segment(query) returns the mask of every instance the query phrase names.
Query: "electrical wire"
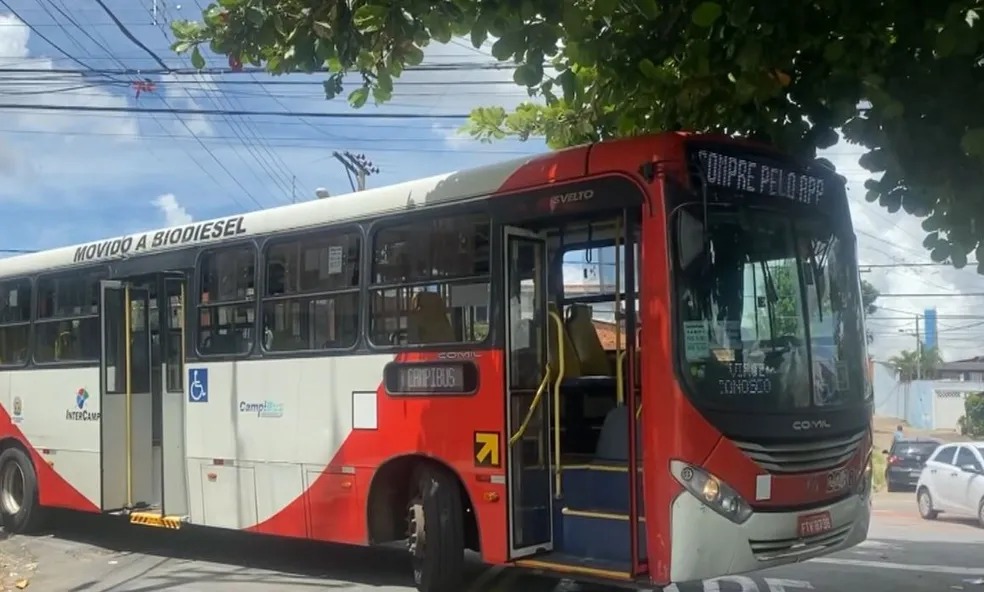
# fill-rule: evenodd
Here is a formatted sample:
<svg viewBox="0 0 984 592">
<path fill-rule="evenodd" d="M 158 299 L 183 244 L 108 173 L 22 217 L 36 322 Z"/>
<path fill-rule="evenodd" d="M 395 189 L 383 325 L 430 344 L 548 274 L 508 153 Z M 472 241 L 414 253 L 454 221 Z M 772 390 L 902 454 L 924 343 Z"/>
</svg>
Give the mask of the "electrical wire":
<svg viewBox="0 0 984 592">
<path fill-rule="evenodd" d="M 467 119 L 470 114 L 455 114 L 443 113 L 437 114 L 415 113 L 366 113 L 350 112 L 336 113 L 314 112 L 289 112 L 225 109 L 158 108 L 146 107 L 128 107 L 81 105 L 33 105 L 0 103 L 0 110 L 55 111 L 89 112 L 100 113 L 154 113 L 196 115 L 213 115 L 222 116 L 226 115 L 317 118 L 338 119 Z"/>
</svg>

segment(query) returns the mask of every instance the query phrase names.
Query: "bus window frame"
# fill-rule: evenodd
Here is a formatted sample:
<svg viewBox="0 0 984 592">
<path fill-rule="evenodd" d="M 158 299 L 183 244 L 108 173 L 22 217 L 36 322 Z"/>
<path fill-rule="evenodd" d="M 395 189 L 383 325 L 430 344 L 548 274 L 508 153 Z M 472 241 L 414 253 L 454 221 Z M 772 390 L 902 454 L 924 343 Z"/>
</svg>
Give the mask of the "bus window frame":
<svg viewBox="0 0 984 592">
<path fill-rule="evenodd" d="M 623 279 L 620 292 L 613 291 L 609 293 L 599 293 L 582 297 L 575 297 L 567 298 L 565 290 L 566 285 L 562 278 L 565 253 L 579 250 L 583 251 L 610 247 L 615 248 L 616 239 L 609 240 L 584 241 L 562 245 L 554 254 L 550 264 L 552 273 L 558 274 L 561 279 L 556 293 L 558 305 L 564 306 L 571 304 L 590 304 L 615 301 L 616 292 L 623 301 L 628 297 L 624 280 L 625 274 L 621 275 Z M 636 277 L 640 277 L 641 271 L 640 262 L 641 240 L 636 240 L 635 245 L 637 252 L 634 259 L 638 268 Z M 641 235 L 641 220 L 636 220 L 637 233 Z M 639 298 L 639 282 L 637 279 L 635 289 L 635 297 Z M 626 258 L 624 255 L 621 259 L 624 268 Z"/>
<path fill-rule="evenodd" d="M 196 254 L 192 280 L 187 283 L 190 287 L 188 297 L 193 298 L 194 308 L 188 307 L 190 313 L 194 315 L 193 322 L 189 326 L 194 328 L 190 335 L 194 347 L 190 351 L 194 353 L 195 359 L 212 361 L 216 362 L 247 359 L 257 354 L 258 339 L 260 323 L 259 318 L 259 292 L 262 287 L 258 274 L 260 270 L 260 250 L 255 237 L 251 237 L 226 243 L 221 242 L 200 248 Z M 200 347 L 201 296 L 202 280 L 201 274 L 202 270 L 201 264 L 204 256 L 212 252 L 228 250 L 249 245 L 253 249 L 254 267 L 254 290 L 256 295 L 253 300 L 253 329 L 254 337 L 249 349 L 243 352 L 211 354 L 201 352 Z M 249 300 L 241 300 L 218 303 L 222 305 L 245 304 Z"/>
<path fill-rule="evenodd" d="M 345 222 L 282 233 L 265 234 L 259 242 L 258 253 L 260 257 L 259 277 L 256 281 L 259 305 L 257 315 L 258 331 L 262 329 L 263 304 L 268 301 L 275 302 L 310 297 L 358 294 L 358 317 L 356 329 L 356 339 L 351 346 L 344 348 L 308 349 L 294 350 L 268 350 L 259 338 L 257 354 L 265 358 L 277 359 L 290 358 L 324 357 L 351 354 L 364 349 L 369 339 L 364 327 L 364 321 L 368 316 L 367 307 L 361 303 L 368 301 L 366 297 L 366 255 L 368 243 L 368 234 L 364 224 L 349 222 Z M 357 286 L 342 290 L 314 292 L 305 292 L 273 297 L 269 300 L 266 294 L 267 284 L 267 254 L 270 247 L 285 243 L 302 240 L 306 237 L 323 237 L 329 233 L 346 234 L 357 234 L 359 238 L 359 254 L 357 264 L 359 268 L 359 282 Z"/>
<path fill-rule="evenodd" d="M 38 288 L 43 280 L 55 278 L 101 274 L 97 281 L 101 282 L 112 278 L 111 267 L 105 263 L 95 265 L 89 265 L 73 269 L 65 268 L 48 273 L 38 274 L 34 277 L 34 292 L 32 296 L 32 317 L 31 324 L 32 344 L 30 360 L 33 366 L 40 368 L 85 368 L 100 367 L 102 354 L 88 360 L 56 361 L 41 361 L 37 360 L 38 344 L 38 325 L 61 320 L 96 318 L 100 324 L 100 336 L 103 322 L 101 288 L 96 315 L 53 317 L 42 319 L 38 317 L 40 292 Z M 101 341 L 98 345 L 101 353 L 102 345 Z"/>
<path fill-rule="evenodd" d="M 490 349 L 495 346 L 498 333 L 496 329 L 498 308 L 495 297 L 497 286 L 501 285 L 501 272 L 497 269 L 501 264 L 501 234 L 502 224 L 488 206 L 487 201 L 497 199 L 498 195 L 486 195 L 477 205 L 472 200 L 424 208 L 420 211 L 403 212 L 372 220 L 366 227 L 367 247 L 364 251 L 364 284 L 363 300 L 366 304 L 362 330 L 367 348 L 372 352 L 387 353 L 410 351 L 466 351 Z M 485 216 L 489 230 L 489 274 L 481 276 L 458 276 L 450 279 L 376 284 L 372 281 L 375 261 L 375 236 L 381 231 L 394 226 L 408 225 L 424 220 L 453 217 L 466 217 L 472 215 Z M 489 327 L 487 335 L 482 341 L 452 342 L 412 344 L 378 344 L 373 341 L 371 331 L 373 312 L 371 297 L 373 292 L 397 288 L 410 288 L 437 284 L 451 285 L 474 279 L 487 279 L 489 290 L 487 306 Z"/>
<path fill-rule="evenodd" d="M 37 307 L 36 298 L 36 276 L 32 275 L 28 276 L 11 276 L 0 278 L 0 285 L 7 283 L 26 281 L 30 287 L 30 296 L 28 317 L 27 321 L 0 323 L 0 329 L 9 327 L 28 326 L 27 351 L 25 359 L 17 363 L 10 363 L 0 362 L 0 371 L 4 372 L 23 369 L 33 364 L 34 360 L 35 320 Z"/>
</svg>

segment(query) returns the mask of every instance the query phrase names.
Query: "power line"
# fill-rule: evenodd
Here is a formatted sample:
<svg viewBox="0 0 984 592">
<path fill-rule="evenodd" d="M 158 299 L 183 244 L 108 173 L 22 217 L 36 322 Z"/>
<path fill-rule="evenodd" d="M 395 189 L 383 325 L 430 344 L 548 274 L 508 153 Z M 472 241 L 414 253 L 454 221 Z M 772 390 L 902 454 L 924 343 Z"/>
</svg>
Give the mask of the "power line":
<svg viewBox="0 0 984 592">
<path fill-rule="evenodd" d="M 137 69 L 139 68 L 100 69 L 92 68 L 82 64 L 87 69 L 83 70 L 68 68 L 18 68 L 4 67 L 0 68 L 0 73 L 83 75 L 124 76 L 145 76 L 160 75 L 183 76 L 270 74 L 263 67 L 253 67 L 237 70 L 230 68 L 159 68 Z M 444 72 L 513 70 L 518 66 L 508 64 L 488 63 L 448 63 L 446 64 L 423 64 L 405 67 L 404 72 Z M 327 69 L 311 72 L 330 73 Z"/>
<path fill-rule="evenodd" d="M 102 0 L 94 0 L 99 5 L 115 24 L 117 27 L 129 40 L 142 49 L 152 58 L 165 70 L 170 70 L 170 67 L 155 53 L 132 34 L 129 30 L 106 5 Z"/>
<path fill-rule="evenodd" d="M 295 117 L 339 119 L 467 119 L 470 114 L 435 114 L 413 113 L 362 113 L 288 112 L 218 109 L 164 108 L 140 107 L 124 107 L 81 105 L 32 105 L 0 103 L 0 109 L 9 110 L 97 112 L 101 113 L 159 113 L 175 115 L 204 115 L 227 116 L 234 115 L 247 116 Z"/>
</svg>

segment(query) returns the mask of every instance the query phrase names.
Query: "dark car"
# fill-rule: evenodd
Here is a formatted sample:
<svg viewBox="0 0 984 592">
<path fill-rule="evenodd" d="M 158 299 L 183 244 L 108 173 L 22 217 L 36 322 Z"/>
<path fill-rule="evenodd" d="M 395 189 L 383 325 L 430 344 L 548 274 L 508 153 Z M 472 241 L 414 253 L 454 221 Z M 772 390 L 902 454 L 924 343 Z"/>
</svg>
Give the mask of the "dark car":
<svg viewBox="0 0 984 592">
<path fill-rule="evenodd" d="M 888 457 L 885 477 L 888 491 L 893 492 L 903 490 L 914 490 L 925 462 L 943 442 L 933 438 L 920 438 L 905 438 L 894 441 L 891 449 L 883 452 Z"/>
</svg>

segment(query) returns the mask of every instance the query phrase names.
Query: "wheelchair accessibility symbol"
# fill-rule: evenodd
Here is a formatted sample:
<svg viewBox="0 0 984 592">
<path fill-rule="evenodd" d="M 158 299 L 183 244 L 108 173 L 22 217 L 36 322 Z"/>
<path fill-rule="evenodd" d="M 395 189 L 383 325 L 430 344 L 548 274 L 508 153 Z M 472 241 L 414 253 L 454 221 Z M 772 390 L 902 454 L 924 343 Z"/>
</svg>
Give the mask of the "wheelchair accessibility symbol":
<svg viewBox="0 0 984 592">
<path fill-rule="evenodd" d="M 208 370 L 204 368 L 191 368 L 188 372 L 188 401 L 195 403 L 208 403 Z"/>
</svg>

